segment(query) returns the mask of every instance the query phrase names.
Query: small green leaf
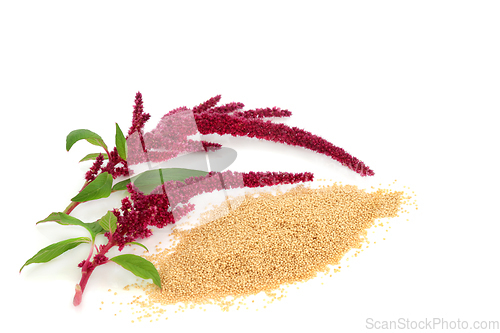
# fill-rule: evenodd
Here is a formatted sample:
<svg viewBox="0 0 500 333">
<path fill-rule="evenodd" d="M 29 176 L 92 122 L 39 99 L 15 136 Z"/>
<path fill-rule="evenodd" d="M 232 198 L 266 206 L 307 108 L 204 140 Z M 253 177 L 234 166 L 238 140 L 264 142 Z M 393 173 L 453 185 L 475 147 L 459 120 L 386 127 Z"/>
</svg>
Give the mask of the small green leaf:
<svg viewBox="0 0 500 333">
<path fill-rule="evenodd" d="M 95 236 L 99 235 L 100 234 L 104 234 L 104 230 L 105 231 L 99 223 L 98 221 L 94 221 L 96 222 L 89 223 L 85 223 L 85 224 L 88 228 L 87 229 L 91 232 L 93 243 L 95 240 Z"/>
<path fill-rule="evenodd" d="M 87 237 L 80 237 L 76 238 L 69 239 L 52 244 L 42 249 L 25 263 L 21 268 L 20 273 L 25 266 L 34 263 L 45 263 L 57 257 L 63 253 L 83 243 L 89 243 L 92 241 Z"/>
<path fill-rule="evenodd" d="M 119 123 L 115 123 L 116 125 L 116 129 L 115 142 L 117 150 L 118 153 L 121 158 L 126 161 L 127 157 L 127 146 L 125 137 L 118 124 Z"/>
<path fill-rule="evenodd" d="M 132 181 L 142 192 L 149 194 L 153 189 L 167 181 L 175 180 L 178 181 L 183 181 L 186 179 L 191 177 L 206 176 L 208 172 L 197 170 L 178 168 L 165 168 L 163 169 L 159 169 L 149 170 L 131 178 L 115 184 L 112 189 L 114 191 L 126 190 L 126 186 Z"/>
<path fill-rule="evenodd" d="M 97 134 L 89 130 L 85 129 L 79 129 L 73 131 L 69 133 L 66 139 L 66 150 L 69 151 L 74 144 L 79 141 L 84 139 L 93 145 L 100 146 L 107 150 L 107 147 L 102 138 Z"/>
<path fill-rule="evenodd" d="M 140 246 L 146 250 L 148 252 L 149 252 L 148 248 L 144 245 L 140 243 L 136 242 L 131 242 L 124 244 L 127 245 L 136 245 Z"/>
<path fill-rule="evenodd" d="M 91 223 L 86 223 L 76 218 L 61 212 L 55 212 L 50 214 L 47 218 L 37 222 L 37 224 L 51 221 L 56 222 L 61 225 L 69 225 L 82 226 L 90 232 L 93 242 L 96 236 L 104 230 L 99 224 L 95 222 Z"/>
<path fill-rule="evenodd" d="M 116 232 L 117 224 L 116 226 L 117 221 L 117 217 L 114 215 L 112 211 L 108 211 L 105 215 L 98 220 L 98 222 L 103 229 L 112 233 Z"/>
<path fill-rule="evenodd" d="M 87 155 L 78 162 L 81 162 L 90 160 L 94 160 L 101 154 L 99 153 L 92 153 Z M 107 160 L 108 158 L 107 154 L 102 154 L 104 155 L 104 159 Z"/>
<path fill-rule="evenodd" d="M 152 279 L 155 285 L 161 288 L 161 279 L 159 274 L 157 270 L 153 264 L 147 260 L 139 256 L 131 254 L 125 254 L 114 257 L 110 259 L 135 275 L 144 279 Z"/>
<path fill-rule="evenodd" d="M 111 193 L 113 178 L 111 174 L 104 172 L 98 176 L 81 191 L 81 192 L 71 199 L 74 202 L 84 202 L 108 197 Z"/>
</svg>

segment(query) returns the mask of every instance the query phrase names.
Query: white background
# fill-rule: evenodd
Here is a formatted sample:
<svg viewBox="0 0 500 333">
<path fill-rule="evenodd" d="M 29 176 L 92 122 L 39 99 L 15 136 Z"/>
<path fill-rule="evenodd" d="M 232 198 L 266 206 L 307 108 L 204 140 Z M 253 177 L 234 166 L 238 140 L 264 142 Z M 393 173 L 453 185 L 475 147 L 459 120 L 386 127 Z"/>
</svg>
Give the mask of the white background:
<svg viewBox="0 0 500 333">
<path fill-rule="evenodd" d="M 118 331 L 131 332 L 140 329 L 160 329 L 164 332 L 222 331 L 357 332 L 365 330 L 367 318 L 382 320 L 441 318 L 449 321 L 500 320 L 499 217 L 498 192 L 500 80 L 500 3 L 494 1 L 253 1 L 2 1 L 0 5 L 0 94 L 2 117 L 2 260 L 1 327 L 19 330 L 50 328 L 52 332 Z M 223 102 L 244 102 L 247 108 L 280 106 L 294 113 L 286 123 L 324 137 L 367 163 L 377 174 L 371 178 L 363 178 L 327 158 L 302 149 L 244 139 L 223 138 L 219 141 L 238 150 L 239 156 L 232 171 L 314 171 L 317 177 L 364 185 L 386 185 L 394 181 L 415 191 L 419 210 L 394 222 L 386 240 L 364 252 L 357 260 L 320 286 L 313 281 L 267 309 L 223 312 L 217 309 L 168 314 L 168 321 L 132 323 L 126 315 L 114 317 L 111 304 L 98 311 L 108 289 L 119 290 L 126 283 L 126 272 L 104 267 L 92 277 L 80 308 L 72 307 L 73 287 L 79 279 L 77 264 L 88 250 L 75 249 L 49 264 L 27 266 L 21 275 L 17 273 L 22 264 L 42 247 L 67 237 L 84 236 L 83 229 L 34 224 L 51 212 L 63 210 L 81 186 L 87 166 L 77 161 L 95 148 L 81 141 L 69 153 L 65 151 L 65 137 L 72 129 L 87 128 L 100 134 L 110 146 L 114 139 L 114 121 L 126 130 L 130 124 L 134 95 L 139 90 L 143 93 L 145 110 L 151 114 L 150 128 L 169 110 L 183 105 L 190 107 L 220 93 Z M 75 215 L 91 219 L 99 217 L 103 210 L 97 205 L 75 209 Z M 113 206 L 119 199 L 110 198 L 105 204 Z"/>
</svg>

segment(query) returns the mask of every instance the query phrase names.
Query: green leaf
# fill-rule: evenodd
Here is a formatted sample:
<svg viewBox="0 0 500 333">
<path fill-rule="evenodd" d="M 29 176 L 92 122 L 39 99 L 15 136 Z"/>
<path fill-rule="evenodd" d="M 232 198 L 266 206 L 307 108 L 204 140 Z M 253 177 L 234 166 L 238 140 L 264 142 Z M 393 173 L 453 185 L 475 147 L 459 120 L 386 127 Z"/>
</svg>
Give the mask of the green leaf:
<svg viewBox="0 0 500 333">
<path fill-rule="evenodd" d="M 97 176 L 95 180 L 88 184 L 81 192 L 71 199 L 71 201 L 76 202 L 84 202 L 108 197 L 111 193 L 113 178 L 111 174 L 105 172 Z"/>
<path fill-rule="evenodd" d="M 114 257 L 110 259 L 135 275 L 142 278 L 147 279 L 152 279 L 157 286 L 161 288 L 161 279 L 159 274 L 157 270 L 153 264 L 147 260 L 139 256 L 131 254 L 125 254 Z"/>
<path fill-rule="evenodd" d="M 94 160 L 101 154 L 99 153 L 92 153 L 87 155 L 78 162 L 81 162 L 89 160 Z M 104 155 L 104 159 L 107 160 L 108 158 L 107 154 L 102 154 Z"/>
<path fill-rule="evenodd" d="M 99 223 L 98 221 L 94 221 L 96 222 L 89 223 L 85 223 L 85 225 L 89 228 L 87 228 L 91 233 L 93 241 L 95 241 L 95 236 L 96 236 L 100 234 L 104 234 L 105 231 Z"/>
<path fill-rule="evenodd" d="M 165 168 L 159 169 L 149 170 L 131 178 L 115 184 L 112 189 L 114 191 L 126 190 L 126 186 L 132 181 L 140 190 L 146 194 L 149 194 L 153 189 L 167 181 L 175 180 L 178 181 L 183 181 L 186 179 L 191 177 L 206 176 L 208 172 L 197 170 L 178 168 Z"/>
<path fill-rule="evenodd" d="M 66 139 L 66 150 L 69 151 L 74 144 L 79 141 L 84 139 L 93 145 L 100 146 L 107 150 L 107 147 L 102 138 L 97 134 L 89 130 L 85 129 L 79 129 L 73 131 L 69 133 Z"/>
<path fill-rule="evenodd" d="M 76 218 L 61 212 L 55 212 L 50 214 L 47 218 L 37 222 L 37 224 L 51 221 L 59 223 L 61 225 L 69 225 L 82 226 L 90 232 L 93 242 L 96 236 L 104 230 L 99 224 L 95 222 L 91 223 L 86 223 Z"/>
<path fill-rule="evenodd" d="M 136 245 L 140 246 L 146 250 L 148 252 L 149 252 L 148 248 L 144 245 L 140 243 L 136 242 L 131 242 L 124 244 L 127 245 Z"/>
<path fill-rule="evenodd" d="M 83 243 L 91 243 L 90 239 L 87 237 L 80 237 L 76 238 L 69 239 L 52 244 L 42 249 L 25 263 L 21 268 L 20 273 L 25 266 L 34 263 L 45 263 L 57 257 L 63 253 Z"/>
<path fill-rule="evenodd" d="M 127 146 L 125 137 L 118 124 L 119 123 L 115 123 L 116 125 L 116 129 L 115 142 L 117 150 L 118 153 L 121 158 L 126 161 L 127 157 Z"/>
<path fill-rule="evenodd" d="M 103 217 L 97 221 L 101 227 L 105 230 L 110 232 L 113 233 L 115 232 L 117 227 L 116 222 L 117 224 L 117 218 L 113 213 L 112 211 L 108 211 Z"/>
</svg>

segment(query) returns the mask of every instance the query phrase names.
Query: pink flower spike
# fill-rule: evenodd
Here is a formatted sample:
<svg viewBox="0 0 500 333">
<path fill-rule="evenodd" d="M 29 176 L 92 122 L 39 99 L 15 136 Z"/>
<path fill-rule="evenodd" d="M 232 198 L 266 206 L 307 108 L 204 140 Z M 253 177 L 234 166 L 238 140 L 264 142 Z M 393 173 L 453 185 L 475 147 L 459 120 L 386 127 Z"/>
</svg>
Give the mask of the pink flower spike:
<svg viewBox="0 0 500 333">
<path fill-rule="evenodd" d="M 207 112 L 227 113 L 235 112 L 233 111 L 241 110 L 244 106 L 244 104 L 242 103 L 236 102 L 232 102 L 221 106 L 211 108 L 211 109 L 204 111 Z"/>
<path fill-rule="evenodd" d="M 96 159 L 89 171 L 88 170 L 85 176 L 86 181 L 89 182 L 93 181 L 96 177 L 101 169 L 104 160 L 104 156 L 101 154 L 99 154 Z"/>
<path fill-rule="evenodd" d="M 284 124 L 258 119 L 249 119 L 218 113 L 202 113 L 194 115 L 201 135 L 212 134 L 253 137 L 270 141 L 288 144 L 289 145 L 302 147 L 330 157 L 338 162 L 363 176 L 370 176 L 375 173 L 361 161 L 347 153 L 344 149 L 338 147 L 318 136 L 296 127 L 290 127 Z"/>
<path fill-rule="evenodd" d="M 135 97 L 135 103 L 134 107 L 132 125 L 129 130 L 128 135 L 129 136 L 133 133 L 137 131 L 141 132 L 143 128 L 145 123 L 149 120 L 150 116 L 150 114 L 144 113 L 143 107 L 142 94 L 138 91 Z"/>
<path fill-rule="evenodd" d="M 277 185 L 282 184 L 294 184 L 313 180 L 313 173 L 303 173 L 273 172 L 251 172 L 245 173 L 230 171 L 229 170 L 221 173 L 217 172 L 211 172 L 204 176 L 187 178 L 184 182 L 176 181 L 168 181 L 154 189 L 150 195 L 160 195 L 164 190 L 167 194 L 169 204 L 174 207 L 179 204 L 185 204 L 194 196 L 215 191 L 225 190 L 248 187 L 252 188 Z"/>
<path fill-rule="evenodd" d="M 163 162 L 171 159 L 186 153 L 205 151 L 192 110 L 180 108 L 175 112 L 171 112 L 164 116 L 153 130 L 144 134 L 142 137 L 139 133 L 134 133 L 127 139 L 128 157 L 128 165 L 134 165 L 148 161 L 153 162 Z"/>
<path fill-rule="evenodd" d="M 192 109 L 193 113 L 201 113 L 213 107 L 220 101 L 221 97 L 221 95 L 216 95 L 215 97 L 211 98 L 208 100 L 195 107 Z"/>
<path fill-rule="evenodd" d="M 233 113 L 233 116 L 241 117 L 246 118 L 258 118 L 281 117 L 290 117 L 292 113 L 288 110 L 281 110 L 281 109 L 277 107 L 272 107 L 274 108 L 260 108 L 253 110 L 241 111 Z"/>
</svg>

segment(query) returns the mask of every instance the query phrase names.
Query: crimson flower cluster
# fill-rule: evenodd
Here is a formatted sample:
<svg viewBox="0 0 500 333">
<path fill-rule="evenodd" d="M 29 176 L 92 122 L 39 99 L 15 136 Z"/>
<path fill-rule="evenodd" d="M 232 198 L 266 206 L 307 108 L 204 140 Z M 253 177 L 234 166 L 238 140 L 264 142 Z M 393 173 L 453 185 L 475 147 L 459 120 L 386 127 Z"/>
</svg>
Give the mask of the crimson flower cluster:
<svg viewBox="0 0 500 333">
<path fill-rule="evenodd" d="M 192 177 L 187 179 L 183 182 L 177 181 L 168 181 L 154 189 L 151 193 L 156 194 L 167 193 L 173 208 L 179 203 L 182 204 L 186 203 L 193 197 L 205 193 L 227 189 L 243 188 L 244 187 L 252 188 L 277 185 L 282 184 L 294 184 L 313 180 L 313 174 L 308 172 L 304 173 L 272 172 L 250 172 L 244 173 L 227 170 L 223 172 L 209 172 L 206 176 Z"/>
<path fill-rule="evenodd" d="M 217 134 L 222 135 L 243 136 L 276 142 L 289 145 L 302 147 L 327 156 L 363 176 L 371 176 L 375 173 L 364 163 L 341 148 L 334 145 L 321 137 L 299 128 L 273 122 L 267 118 L 289 117 L 292 112 L 275 107 L 242 111 L 243 103 L 233 102 L 220 106 L 216 106 L 222 97 L 218 95 L 190 109 L 183 107 L 172 110 L 162 118 L 155 129 L 145 134 L 143 142 L 139 137 L 129 139 L 127 143 L 130 151 L 129 164 L 135 164 L 147 161 L 160 162 L 176 157 L 183 153 L 193 152 L 220 148 L 219 144 L 188 137 L 195 135 Z"/>
<path fill-rule="evenodd" d="M 308 172 L 300 173 L 276 172 L 249 172 L 247 173 L 242 173 L 243 178 L 244 186 L 252 188 L 259 187 L 270 186 L 282 184 L 293 184 L 312 181 L 314 177 L 312 173 Z"/>
<path fill-rule="evenodd" d="M 163 194 L 152 194 L 146 195 L 131 183 L 126 186 L 131 198 L 127 197 L 122 200 L 122 205 L 120 209 L 116 209 L 112 212 L 117 218 L 117 228 L 113 233 L 107 232 L 105 235 L 109 240 L 118 246 L 120 251 L 128 243 L 151 236 L 152 230 L 148 227 L 154 227 L 161 228 L 170 223 L 174 223 L 175 219 L 172 213 L 167 195 Z M 194 209 L 194 205 L 190 204 L 176 209 L 176 213 L 183 216 Z"/>
<path fill-rule="evenodd" d="M 142 96 L 143 95 L 139 92 L 138 91 L 135 97 L 135 102 L 134 106 L 132 124 L 128 132 L 128 136 L 129 136 L 136 132 L 141 132 L 143 128 L 145 123 L 151 118 L 150 114 L 144 112 Z"/>
<path fill-rule="evenodd" d="M 265 120 L 260 118 L 277 117 L 287 117 L 292 114 L 287 110 L 281 110 L 278 108 L 272 108 L 233 112 L 234 110 L 230 108 L 225 108 L 219 109 L 215 106 L 220 99 L 220 95 L 217 95 L 193 110 L 195 120 L 199 131 L 202 135 L 213 134 L 251 137 L 305 148 L 327 156 L 337 161 L 343 165 L 363 176 L 370 176 L 375 175 L 373 171 L 361 161 L 348 153 L 343 149 L 334 145 L 321 137 L 299 128 L 295 127 L 291 127 L 281 123 L 274 123 L 269 120 Z"/>
<path fill-rule="evenodd" d="M 281 110 L 280 108 L 274 107 L 272 108 L 260 108 L 253 110 L 242 111 L 234 112 L 232 116 L 236 117 L 251 118 L 260 118 L 281 117 L 289 117 L 291 116 L 291 112 L 287 110 Z"/>
<path fill-rule="evenodd" d="M 107 164 L 103 168 L 104 156 L 100 153 L 89 170 L 85 175 L 86 182 L 91 182 L 96 178 L 99 173 L 107 172 L 111 174 L 114 179 L 121 176 L 129 176 L 129 171 L 127 162 L 120 157 L 115 146 L 115 148 L 108 153 L 108 160 Z M 117 166 L 121 163 L 122 166 Z"/>
<path fill-rule="evenodd" d="M 84 260 L 78 264 L 78 267 L 82 268 L 85 264 L 86 262 L 87 264 L 87 270 L 93 269 L 94 268 L 98 266 L 106 263 L 109 259 L 105 255 L 101 253 L 97 253 L 95 256 L 94 254 L 93 261 L 89 263 L 88 264 L 87 260 Z M 100 250 L 101 252 L 104 247 L 103 245 L 100 245 Z"/>
<path fill-rule="evenodd" d="M 199 134 L 192 110 L 185 110 L 179 107 L 176 112 L 165 116 L 161 119 L 155 129 L 142 135 L 141 132 L 135 132 L 127 138 L 128 156 L 128 163 L 131 165 L 147 162 L 145 161 L 158 162 L 162 162 L 176 157 L 183 153 L 202 151 L 210 149 L 218 149 L 220 145 L 202 141 L 201 138 L 194 139 L 190 137 Z"/>
<path fill-rule="evenodd" d="M 104 161 L 104 157 L 103 154 L 99 154 L 93 164 L 91 168 L 86 172 L 85 177 L 86 181 L 89 182 L 93 181 L 97 176 L 99 172 Z"/>
</svg>

